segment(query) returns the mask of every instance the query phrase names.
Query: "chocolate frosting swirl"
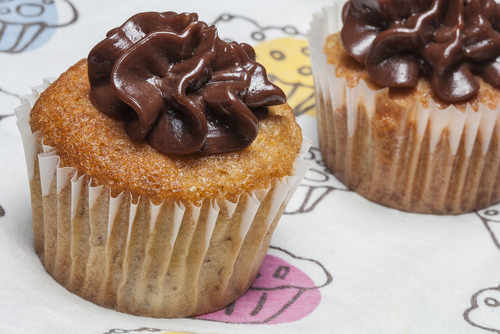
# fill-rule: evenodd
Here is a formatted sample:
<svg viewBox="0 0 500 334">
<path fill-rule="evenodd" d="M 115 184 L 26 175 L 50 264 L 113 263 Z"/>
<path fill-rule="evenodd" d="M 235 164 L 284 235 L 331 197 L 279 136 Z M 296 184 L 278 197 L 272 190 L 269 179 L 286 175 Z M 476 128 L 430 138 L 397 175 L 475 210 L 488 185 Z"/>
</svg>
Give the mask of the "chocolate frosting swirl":
<svg viewBox="0 0 500 334">
<path fill-rule="evenodd" d="M 286 103 L 285 94 L 276 86 L 269 82 L 264 67 L 255 62 L 255 53 L 252 46 L 219 40 L 216 28 L 198 20 L 197 14 L 167 12 L 163 13 L 149 12 L 135 15 L 119 27 L 108 32 L 107 37 L 93 48 L 88 57 L 88 70 L 90 85 L 90 99 L 101 112 L 124 119 L 127 124 L 127 133 L 134 141 L 144 140 L 163 153 L 179 155 L 192 153 L 207 154 L 235 151 L 243 149 L 250 145 L 257 136 L 259 119 L 268 115 L 268 106 Z"/>
<path fill-rule="evenodd" d="M 492 0 L 350 0 L 345 4 L 342 15 L 344 24 L 341 34 L 342 41 L 345 48 L 358 62 L 364 64 L 371 78 L 379 85 L 391 87 L 415 87 L 420 73 L 429 77 L 437 95 L 445 101 L 452 103 L 463 101 L 476 94 L 479 89 L 479 84 L 473 74 L 480 76 L 492 86 L 500 88 L 500 5 Z"/>
</svg>

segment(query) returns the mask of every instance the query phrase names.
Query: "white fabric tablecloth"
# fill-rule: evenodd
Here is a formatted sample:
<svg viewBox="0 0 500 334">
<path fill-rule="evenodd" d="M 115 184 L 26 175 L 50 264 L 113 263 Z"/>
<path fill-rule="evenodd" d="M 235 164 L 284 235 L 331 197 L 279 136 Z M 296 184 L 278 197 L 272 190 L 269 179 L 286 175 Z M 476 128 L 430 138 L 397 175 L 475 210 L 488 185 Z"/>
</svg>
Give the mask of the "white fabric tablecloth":
<svg viewBox="0 0 500 334">
<path fill-rule="evenodd" d="M 89 0 L 0 0 L 0 333 L 64 333 L 83 334 L 167 332 L 224 333 L 430 333 L 477 334 L 500 331 L 500 206 L 460 216 L 438 216 L 404 213 L 375 204 L 348 190 L 325 169 L 318 148 L 312 95 L 313 90 L 305 38 L 312 15 L 331 2 L 320 0 L 255 1 Z M 269 74 L 290 96 L 306 137 L 315 142 L 308 156 L 312 167 L 289 206 L 274 235 L 271 248 L 257 280 L 251 290 L 233 305 L 216 313 L 193 319 L 153 319 L 126 315 L 94 305 L 66 291 L 47 274 L 36 256 L 33 248 L 29 191 L 21 138 L 16 127 L 13 110 L 19 103 L 19 96 L 30 92 L 30 87 L 41 84 L 44 77 L 55 77 L 88 54 L 89 50 L 104 37 L 106 32 L 139 11 L 198 11 L 201 20 L 217 24 L 221 37 L 255 45 L 259 59 L 268 67 Z"/>
</svg>

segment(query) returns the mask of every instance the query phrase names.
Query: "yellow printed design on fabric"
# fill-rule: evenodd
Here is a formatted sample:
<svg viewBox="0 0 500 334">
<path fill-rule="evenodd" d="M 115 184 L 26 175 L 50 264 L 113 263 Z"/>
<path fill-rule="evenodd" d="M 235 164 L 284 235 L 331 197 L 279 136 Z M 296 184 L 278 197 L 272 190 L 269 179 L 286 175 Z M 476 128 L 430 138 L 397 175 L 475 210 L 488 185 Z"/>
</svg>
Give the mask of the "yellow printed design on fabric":
<svg viewBox="0 0 500 334">
<path fill-rule="evenodd" d="M 312 74 L 309 53 L 308 43 L 306 39 L 285 38 L 281 38 L 259 44 L 254 47 L 257 57 L 257 61 L 265 66 L 270 81 L 279 86 L 287 95 L 288 103 L 294 110 L 295 115 L 306 114 L 313 116 L 315 115 L 314 82 Z"/>
</svg>

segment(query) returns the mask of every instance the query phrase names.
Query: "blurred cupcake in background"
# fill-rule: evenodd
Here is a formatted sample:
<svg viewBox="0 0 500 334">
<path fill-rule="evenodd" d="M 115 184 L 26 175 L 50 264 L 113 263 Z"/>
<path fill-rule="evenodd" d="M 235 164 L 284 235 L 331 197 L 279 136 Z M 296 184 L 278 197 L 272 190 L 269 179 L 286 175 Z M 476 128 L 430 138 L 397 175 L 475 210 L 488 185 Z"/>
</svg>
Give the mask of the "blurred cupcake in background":
<svg viewBox="0 0 500 334">
<path fill-rule="evenodd" d="M 405 211 L 436 214 L 458 214 L 486 207 L 500 200 L 499 180 L 500 132 L 499 100 L 500 96 L 500 6 L 493 1 L 368 1 L 350 0 L 342 8 L 338 5 L 326 8 L 314 16 L 309 33 L 310 51 L 316 90 L 318 128 L 321 152 L 327 165 L 337 178 L 350 188 L 372 201 Z"/>
</svg>

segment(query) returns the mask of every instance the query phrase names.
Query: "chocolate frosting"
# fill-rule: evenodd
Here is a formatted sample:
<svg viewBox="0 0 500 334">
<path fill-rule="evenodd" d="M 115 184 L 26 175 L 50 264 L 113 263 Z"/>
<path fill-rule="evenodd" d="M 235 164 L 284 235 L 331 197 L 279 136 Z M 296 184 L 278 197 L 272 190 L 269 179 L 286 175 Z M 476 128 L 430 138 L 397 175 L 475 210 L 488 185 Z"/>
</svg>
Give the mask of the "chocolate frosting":
<svg viewBox="0 0 500 334">
<path fill-rule="evenodd" d="M 344 24 L 341 34 L 342 41 L 345 48 L 358 62 L 364 64 L 371 78 L 379 85 L 391 87 L 416 87 L 420 72 L 430 78 L 435 92 L 441 98 L 450 103 L 464 101 L 477 93 L 480 85 L 473 74 L 480 76 L 492 86 L 500 88 L 500 5 L 492 0 L 350 0 L 344 6 L 342 15 Z"/>
<path fill-rule="evenodd" d="M 127 125 L 127 133 L 134 141 L 144 140 L 163 153 L 179 155 L 195 153 L 208 154 L 234 151 L 244 149 L 252 143 L 258 132 L 258 120 L 268 115 L 268 106 L 286 103 L 285 94 L 268 80 L 264 67 L 255 62 L 255 52 L 249 44 L 222 41 L 218 36 L 216 28 L 198 20 L 197 14 L 168 12 L 162 13 L 148 12 L 135 15 L 119 27 L 107 32 L 107 37 L 93 48 L 88 57 L 88 70 L 90 85 L 90 99 L 101 112 L 124 119 Z"/>
</svg>

